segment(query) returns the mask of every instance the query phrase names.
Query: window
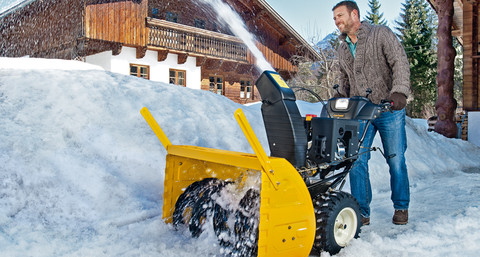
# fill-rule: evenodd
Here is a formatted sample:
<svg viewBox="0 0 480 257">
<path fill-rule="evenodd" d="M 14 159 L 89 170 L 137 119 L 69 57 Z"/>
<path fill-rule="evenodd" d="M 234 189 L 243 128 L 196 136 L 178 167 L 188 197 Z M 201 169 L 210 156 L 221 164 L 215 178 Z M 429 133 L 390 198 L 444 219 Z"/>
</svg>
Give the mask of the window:
<svg viewBox="0 0 480 257">
<path fill-rule="evenodd" d="M 149 66 L 145 65 L 130 64 L 130 75 L 139 77 L 147 79 L 149 79 Z"/>
<path fill-rule="evenodd" d="M 241 80 L 240 83 L 241 86 L 240 91 L 240 98 L 251 98 L 252 96 L 252 88 L 251 83 L 252 82 L 248 81 Z"/>
<path fill-rule="evenodd" d="M 152 11 L 152 17 L 155 18 L 159 18 L 159 12 L 158 8 L 153 8 Z"/>
<path fill-rule="evenodd" d="M 205 29 L 205 21 L 200 19 L 194 19 L 195 27 L 203 29 Z"/>
<path fill-rule="evenodd" d="M 186 87 L 186 71 L 184 70 L 180 70 L 170 69 L 169 74 L 169 82 L 170 84 L 174 84 Z"/>
<path fill-rule="evenodd" d="M 224 93 L 223 78 L 221 77 L 217 77 L 211 76 L 209 79 L 210 82 L 209 86 L 209 90 L 214 93 L 221 95 L 225 94 Z"/>
<path fill-rule="evenodd" d="M 166 18 L 164 18 L 168 21 L 177 23 L 178 19 L 178 15 L 177 13 L 169 12 L 167 10 L 166 14 Z"/>
</svg>

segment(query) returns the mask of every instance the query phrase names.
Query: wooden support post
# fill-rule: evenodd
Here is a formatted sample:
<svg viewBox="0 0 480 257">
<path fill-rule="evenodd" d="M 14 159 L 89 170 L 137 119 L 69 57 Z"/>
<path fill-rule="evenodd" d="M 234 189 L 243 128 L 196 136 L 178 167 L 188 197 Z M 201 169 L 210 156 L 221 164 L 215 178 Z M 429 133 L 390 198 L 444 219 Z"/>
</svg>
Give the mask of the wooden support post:
<svg viewBox="0 0 480 257">
<path fill-rule="evenodd" d="M 141 59 L 141 58 L 145 57 L 146 51 L 147 51 L 147 47 L 137 47 L 136 50 L 136 57 L 137 59 Z"/>
<path fill-rule="evenodd" d="M 437 35 L 438 39 L 437 56 L 438 56 L 437 77 L 438 97 L 436 105 L 438 120 L 435 126 L 435 131 L 449 138 L 455 138 L 457 134 L 457 128 L 455 120 L 455 111 L 457 106 L 457 102 L 454 98 L 454 93 L 453 89 L 454 83 L 454 61 L 456 53 L 454 48 L 451 34 L 453 18 L 453 0 L 437 0 L 438 26 Z"/>
<path fill-rule="evenodd" d="M 167 57 L 169 52 L 168 50 L 158 50 L 157 53 L 157 60 L 158 62 L 162 62 L 162 61 L 166 60 Z"/>
<path fill-rule="evenodd" d="M 179 53 L 178 56 L 178 64 L 183 64 L 187 61 L 188 55 L 187 53 Z"/>
</svg>

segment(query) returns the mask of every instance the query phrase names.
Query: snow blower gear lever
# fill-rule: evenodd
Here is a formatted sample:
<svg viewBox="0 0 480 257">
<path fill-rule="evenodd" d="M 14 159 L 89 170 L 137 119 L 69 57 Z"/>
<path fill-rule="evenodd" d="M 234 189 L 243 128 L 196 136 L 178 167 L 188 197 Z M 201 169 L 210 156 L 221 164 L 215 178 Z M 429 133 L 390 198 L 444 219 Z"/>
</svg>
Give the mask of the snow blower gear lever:
<svg viewBox="0 0 480 257">
<path fill-rule="evenodd" d="M 352 195 L 341 191 L 347 175 L 358 157 L 364 136 L 359 136 L 359 120 L 371 121 L 390 108 L 385 104 L 375 105 L 367 97 L 331 98 L 324 107 L 325 117 L 302 117 L 297 106 L 295 94 L 277 72 L 264 71 L 255 84 L 262 98 L 261 110 L 271 154 L 267 155 L 240 108 L 233 114 L 253 150 L 254 154 L 243 153 L 188 145 L 172 145 L 146 107 L 140 112 L 167 150 L 165 172 L 163 210 L 163 219 L 178 228 L 185 227 L 195 237 L 199 236 L 207 225 L 211 225 L 228 256 L 251 256 L 274 257 L 309 256 L 312 251 L 320 254 L 323 250 L 335 255 L 359 234 L 361 223 L 358 203 Z"/>
</svg>

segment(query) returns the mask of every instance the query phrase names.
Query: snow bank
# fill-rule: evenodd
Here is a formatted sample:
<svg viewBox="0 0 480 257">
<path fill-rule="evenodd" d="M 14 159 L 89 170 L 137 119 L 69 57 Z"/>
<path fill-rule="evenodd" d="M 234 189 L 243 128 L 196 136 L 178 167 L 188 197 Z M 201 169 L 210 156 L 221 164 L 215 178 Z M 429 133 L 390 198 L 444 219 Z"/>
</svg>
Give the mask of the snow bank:
<svg viewBox="0 0 480 257">
<path fill-rule="evenodd" d="M 0 69 L 40 70 L 104 70 L 99 66 L 79 61 L 63 60 L 55 59 L 31 58 L 27 57 L 14 58 L 0 57 Z"/>
<path fill-rule="evenodd" d="M 161 220 L 163 185 L 166 151 L 138 112 L 143 106 L 147 106 L 173 144 L 185 144 L 246 152 L 252 152 L 233 116 L 236 108 L 242 108 L 264 147 L 268 148 L 259 105 L 243 106 L 234 103 L 224 97 L 209 93 L 107 72 L 82 62 L 23 58 L 0 58 L 0 193 L 0 248 L 4 256 L 219 256 L 220 250 L 212 231 L 208 231 L 197 239 L 191 239 L 186 231 L 176 231 Z M 407 123 L 408 142 L 407 159 L 412 191 L 411 222 L 405 226 L 393 226 L 390 221 L 393 210 L 389 198 L 388 171 L 383 157 L 377 153 L 373 154 L 371 162 L 371 176 L 374 192 L 372 207 L 372 225 L 364 228 L 360 238 L 340 252 L 338 256 L 415 256 L 419 254 L 427 256 L 469 256 L 479 252 L 480 246 L 472 242 L 480 240 L 479 228 L 480 160 L 471 156 L 480 156 L 480 148 L 461 140 L 447 139 L 435 133 L 427 132 L 422 125 L 409 119 Z M 319 104 L 298 103 L 302 113 L 320 111 Z M 377 137 L 374 144 L 381 145 Z"/>
</svg>

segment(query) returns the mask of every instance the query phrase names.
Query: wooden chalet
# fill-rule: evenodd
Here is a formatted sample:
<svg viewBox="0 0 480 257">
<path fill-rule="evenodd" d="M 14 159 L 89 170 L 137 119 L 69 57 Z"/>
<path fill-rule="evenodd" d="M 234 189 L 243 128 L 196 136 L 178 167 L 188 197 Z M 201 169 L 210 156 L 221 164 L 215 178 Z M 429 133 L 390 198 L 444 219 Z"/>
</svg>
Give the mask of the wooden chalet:
<svg viewBox="0 0 480 257">
<path fill-rule="evenodd" d="M 214 10 L 197 0 L 28 0 L 0 15 L 0 56 L 13 57 L 26 56 L 44 58 L 75 59 L 98 65 L 110 71 L 193 88 L 207 90 L 223 95 L 239 103 L 246 103 L 261 100 L 253 84 L 261 72 L 255 66 L 255 59 L 242 40 L 231 33 L 229 27 L 217 20 Z M 296 63 L 292 62 L 292 57 L 300 55 L 313 60 L 318 59 L 318 53 L 263 0 L 223 0 L 229 5 L 243 18 L 250 32 L 256 36 L 256 44 L 267 60 L 285 79 L 289 79 L 297 70 Z"/>
</svg>

